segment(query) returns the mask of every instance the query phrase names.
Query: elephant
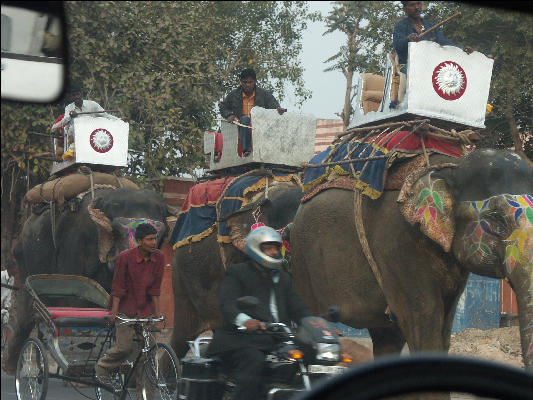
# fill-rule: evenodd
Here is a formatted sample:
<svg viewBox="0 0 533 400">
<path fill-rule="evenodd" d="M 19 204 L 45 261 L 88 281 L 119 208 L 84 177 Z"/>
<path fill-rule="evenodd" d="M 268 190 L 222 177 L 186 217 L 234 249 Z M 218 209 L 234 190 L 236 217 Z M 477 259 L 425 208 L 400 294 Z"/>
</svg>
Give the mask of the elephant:
<svg viewBox="0 0 533 400">
<path fill-rule="evenodd" d="M 126 249 L 132 245 L 132 227 L 139 223 L 149 220 L 158 230 L 158 245 L 160 247 L 168 230 L 166 219 L 170 215 L 161 195 L 153 191 L 124 188 L 113 189 L 96 187 L 94 191 L 94 200 L 90 191 L 84 193 L 64 204 L 61 210 L 50 208 L 45 202 L 33 207 L 33 211 L 25 223 L 18 241 L 14 249 L 14 254 L 19 270 L 20 282 L 24 283 L 27 276 L 44 273 L 50 273 L 85 276 L 95 280 L 106 290 L 110 291 L 114 270 L 114 259 L 119 252 Z M 33 327 L 32 319 L 19 317 L 31 315 L 29 299 L 24 291 L 17 291 L 11 323 L 15 330 L 14 338 L 8 345 L 7 354 L 3 354 L 2 363 L 6 372 L 14 372 L 18 351 Z"/>
<path fill-rule="evenodd" d="M 195 338 L 201 333 L 221 325 L 221 316 L 218 297 L 219 293 L 219 287 L 225 275 L 225 267 L 243 259 L 244 237 L 256 221 L 254 217 L 254 211 L 261 210 L 259 221 L 278 230 L 286 227 L 292 220 L 300 203 L 302 192 L 301 187 L 290 182 L 281 182 L 269 188 L 267 196 L 263 189 L 258 196 L 245 206 L 237 213 L 227 219 L 231 232 L 232 243 L 218 243 L 216 230 L 202 240 L 176 249 L 173 260 L 173 283 L 175 310 L 173 335 L 170 341 L 178 357 L 184 356 L 188 349 L 187 341 Z"/>
<path fill-rule="evenodd" d="M 376 201 L 363 197 L 357 192 L 336 188 L 320 192 L 298 208 L 291 232 L 292 261 L 291 268 L 296 289 L 304 298 L 314 313 L 323 313 L 332 302 L 341 308 L 342 322 L 356 328 L 368 328 L 373 344 L 375 356 L 400 352 L 406 342 L 411 351 L 448 351 L 455 310 L 470 273 L 507 280 L 517 294 L 522 352 L 527 369 L 533 366 L 533 172 L 530 166 L 513 151 L 478 149 L 459 159 L 434 153 L 429 159 L 430 166 L 407 175 L 401 190 L 386 190 Z"/>
</svg>

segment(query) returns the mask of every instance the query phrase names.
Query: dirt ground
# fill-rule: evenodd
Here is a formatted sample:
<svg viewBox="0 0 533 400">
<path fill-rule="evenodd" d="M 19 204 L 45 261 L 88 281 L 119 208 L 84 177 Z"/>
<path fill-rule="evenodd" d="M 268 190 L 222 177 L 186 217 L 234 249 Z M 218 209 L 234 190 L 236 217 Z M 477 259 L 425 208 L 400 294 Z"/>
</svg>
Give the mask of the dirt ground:
<svg viewBox="0 0 533 400">
<path fill-rule="evenodd" d="M 462 355 L 487 359 L 491 361 L 504 363 L 513 366 L 523 368 L 524 366 L 521 354 L 519 330 L 517 325 L 512 327 L 497 328 L 485 331 L 477 329 L 471 328 L 461 331 L 451 337 L 451 342 L 449 354 Z"/>
<path fill-rule="evenodd" d="M 466 329 L 451 336 L 450 347 L 449 353 L 451 354 L 486 359 L 491 361 L 504 363 L 516 367 L 523 368 L 524 366 L 521 354 L 519 331 L 517 326 L 510 327 L 498 328 L 485 331 L 473 328 Z M 341 338 L 343 350 L 349 353 L 353 356 L 354 362 L 358 363 L 367 361 L 372 358 L 372 345 L 370 339 L 359 339 Z"/>
</svg>

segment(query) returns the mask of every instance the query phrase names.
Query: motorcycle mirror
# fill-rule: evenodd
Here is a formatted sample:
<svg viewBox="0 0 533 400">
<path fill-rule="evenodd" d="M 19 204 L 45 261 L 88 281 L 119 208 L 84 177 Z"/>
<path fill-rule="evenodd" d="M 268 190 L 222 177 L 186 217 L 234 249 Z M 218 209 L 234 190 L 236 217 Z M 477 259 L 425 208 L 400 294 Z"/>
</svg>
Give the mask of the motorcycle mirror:
<svg viewBox="0 0 533 400">
<path fill-rule="evenodd" d="M 259 300 L 257 297 L 253 296 L 244 296 L 237 299 L 237 304 L 239 308 L 240 309 L 244 311 L 251 308 L 255 307 L 259 305 Z"/>
<path fill-rule="evenodd" d="M 341 312 L 339 307 L 337 306 L 332 306 L 323 317 L 325 319 L 331 322 L 335 323 L 340 322 L 341 318 Z"/>
</svg>

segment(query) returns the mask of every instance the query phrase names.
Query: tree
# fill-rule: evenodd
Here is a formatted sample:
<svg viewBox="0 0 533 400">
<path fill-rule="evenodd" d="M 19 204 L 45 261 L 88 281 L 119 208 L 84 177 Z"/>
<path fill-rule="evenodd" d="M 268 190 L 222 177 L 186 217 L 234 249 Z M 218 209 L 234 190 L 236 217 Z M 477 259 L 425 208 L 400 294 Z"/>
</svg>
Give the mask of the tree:
<svg viewBox="0 0 533 400">
<path fill-rule="evenodd" d="M 192 173 L 206 162 L 203 153 L 203 131 L 215 125 L 216 104 L 236 82 L 239 71 L 250 66 L 257 70 L 259 83 L 274 90 L 277 97 L 283 99 L 286 84 L 292 83 L 301 102 L 311 95 L 303 86 L 302 74 L 303 69 L 298 60 L 301 36 L 307 21 L 316 17 L 308 12 L 306 2 L 216 2 L 212 1 L 156 2 L 127 2 L 110 1 L 106 2 L 65 2 L 69 42 L 70 80 L 80 82 L 84 88 L 84 97 L 96 101 L 108 110 L 119 110 L 116 114 L 130 119 L 130 158 L 127 174 L 135 178 Z M 2 215 L 20 223 L 20 202 L 26 190 L 49 175 L 50 162 L 36 157 L 51 151 L 49 139 L 28 132 L 45 133 L 65 106 L 63 101 L 58 104 L 43 106 L 2 102 Z M 2 264 L 9 258 L 9 250 L 15 224 L 2 223 Z"/>
<path fill-rule="evenodd" d="M 340 31 L 346 34 L 347 42 L 337 53 L 328 59 L 325 63 L 334 63 L 324 71 L 340 70 L 346 78 L 346 85 L 343 108 L 340 114 L 345 129 L 347 128 L 354 110 L 351 105 L 355 94 L 355 88 L 353 84 L 353 76 L 356 71 L 362 71 L 376 73 L 383 68 L 386 54 L 392 50 L 392 41 L 386 40 L 390 35 L 391 27 L 398 18 L 399 9 L 397 4 L 389 2 L 360 1 L 356 2 L 346 1 L 336 1 L 333 8 L 326 18 L 327 31 L 323 35 L 336 31 Z"/>
<path fill-rule="evenodd" d="M 462 3 L 432 2 L 427 14 L 429 18 L 437 22 L 460 10 L 462 15 L 446 24 L 444 28 L 447 35 L 458 44 L 469 45 L 478 51 L 494 57 L 494 61 L 489 100 L 494 107 L 492 113 L 487 116 L 485 123 L 487 128 L 482 134 L 481 146 L 501 148 L 514 147 L 516 152 L 533 166 L 533 141 L 531 133 L 533 132 L 533 83 L 533 15 L 499 9 L 474 6 Z"/>
</svg>

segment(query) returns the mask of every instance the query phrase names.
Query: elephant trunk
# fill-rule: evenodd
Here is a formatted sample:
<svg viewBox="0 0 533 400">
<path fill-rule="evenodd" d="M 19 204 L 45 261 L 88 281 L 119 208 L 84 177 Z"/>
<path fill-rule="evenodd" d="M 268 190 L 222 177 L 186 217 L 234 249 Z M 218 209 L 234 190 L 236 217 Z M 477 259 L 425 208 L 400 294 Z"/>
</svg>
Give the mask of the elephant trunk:
<svg viewBox="0 0 533 400">
<path fill-rule="evenodd" d="M 533 266 L 531 263 L 525 268 L 516 267 L 510 276 L 510 283 L 516 293 L 518 306 L 520 331 L 522 354 L 525 367 L 530 370 L 533 370 Z"/>
</svg>

